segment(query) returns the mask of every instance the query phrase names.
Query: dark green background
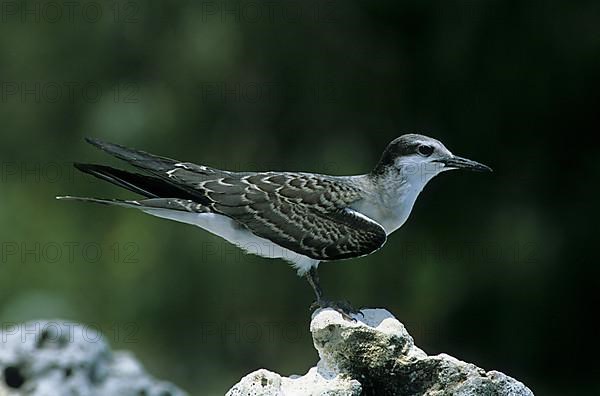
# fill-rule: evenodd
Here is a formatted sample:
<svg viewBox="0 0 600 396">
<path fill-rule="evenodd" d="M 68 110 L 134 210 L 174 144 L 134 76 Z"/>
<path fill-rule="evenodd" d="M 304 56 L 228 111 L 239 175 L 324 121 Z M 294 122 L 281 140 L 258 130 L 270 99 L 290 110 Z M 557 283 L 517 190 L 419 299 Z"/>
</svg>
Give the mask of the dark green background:
<svg viewBox="0 0 600 396">
<path fill-rule="evenodd" d="M 411 131 L 439 138 L 453 152 L 493 166 L 494 174 L 451 173 L 440 176 L 426 188 L 407 223 L 390 237 L 384 249 L 368 257 L 320 266 L 323 285 L 329 296 L 348 299 L 358 306 L 386 307 L 406 324 L 420 346 L 431 354 L 445 352 L 488 369 L 498 369 L 521 380 L 539 395 L 590 395 L 597 392 L 598 366 L 585 358 L 597 352 L 597 254 L 596 186 L 599 164 L 594 138 L 598 132 L 598 83 L 600 79 L 600 3 L 596 1 L 358 1 L 265 3 L 208 1 L 85 3 L 60 19 L 47 2 L 4 2 L 0 22 L 0 117 L 1 203 L 0 320 L 5 323 L 38 318 L 64 317 L 101 328 L 115 348 L 132 349 L 154 375 L 175 382 L 193 394 L 221 394 L 246 373 L 264 367 L 284 374 L 303 373 L 318 360 L 307 330 L 312 291 L 284 262 L 247 256 L 202 230 L 123 209 L 54 201 L 59 194 L 128 197 L 133 195 L 71 171 L 69 161 L 116 162 L 83 143 L 82 136 L 95 136 L 171 157 L 236 170 L 298 170 L 340 174 L 368 172 L 389 140 Z"/>
</svg>

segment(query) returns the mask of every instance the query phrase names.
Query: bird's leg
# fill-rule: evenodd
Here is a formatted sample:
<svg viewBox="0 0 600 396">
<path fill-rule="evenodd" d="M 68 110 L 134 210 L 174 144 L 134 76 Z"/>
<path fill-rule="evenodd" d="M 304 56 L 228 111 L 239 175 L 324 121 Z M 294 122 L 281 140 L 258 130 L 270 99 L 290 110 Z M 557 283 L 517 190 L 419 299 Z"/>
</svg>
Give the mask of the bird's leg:
<svg viewBox="0 0 600 396">
<path fill-rule="evenodd" d="M 316 303 L 318 303 L 322 300 L 323 294 L 320 284 L 319 277 L 317 271 L 315 267 L 311 267 L 309 271 L 305 274 L 305 276 L 311 286 L 312 287 L 317 299 Z"/>
<path fill-rule="evenodd" d="M 312 267 L 305 275 L 307 280 L 313 289 L 317 299 L 311 306 L 310 309 L 321 308 L 331 308 L 340 313 L 346 320 L 357 321 L 350 315 L 359 313 L 364 316 L 360 310 L 357 310 L 351 306 L 349 302 L 345 301 L 331 301 L 323 298 L 323 293 L 321 288 L 316 267 Z"/>
</svg>

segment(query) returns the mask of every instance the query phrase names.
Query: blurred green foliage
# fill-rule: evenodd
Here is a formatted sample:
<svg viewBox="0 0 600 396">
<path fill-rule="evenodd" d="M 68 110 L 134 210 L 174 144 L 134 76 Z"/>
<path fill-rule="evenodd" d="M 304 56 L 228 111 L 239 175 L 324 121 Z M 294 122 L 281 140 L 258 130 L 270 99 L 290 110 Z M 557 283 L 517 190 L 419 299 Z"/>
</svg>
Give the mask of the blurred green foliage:
<svg viewBox="0 0 600 396">
<path fill-rule="evenodd" d="M 82 142 L 82 136 L 95 136 L 167 156 L 234 170 L 298 170 L 350 175 L 370 170 L 388 141 L 406 132 L 419 132 L 441 139 L 454 152 L 490 165 L 496 170 L 492 175 L 451 173 L 434 180 L 419 199 L 407 224 L 391 237 L 383 250 L 366 258 L 321 265 L 322 284 L 329 296 L 349 299 L 357 306 L 386 307 L 404 322 L 427 353 L 443 352 L 513 375 L 542 395 L 591 395 L 599 390 L 584 356 L 593 356 L 597 331 L 591 324 L 598 279 L 594 242 L 597 163 L 592 138 L 598 130 L 598 91 L 600 59 L 600 3 L 596 1 L 403 1 L 265 2 L 258 1 L 82 2 L 70 12 L 64 2 L 0 1 L 1 224 L 0 319 L 3 324 L 37 318 L 64 317 L 101 328 L 115 348 L 133 349 L 153 374 L 175 382 L 194 394 L 221 394 L 245 374 L 262 366 L 283 373 L 302 373 L 317 360 L 307 329 L 312 291 L 284 262 L 248 256 L 201 230 L 122 209 L 54 201 L 55 194 L 129 197 L 129 193 L 73 172 L 70 161 L 117 163 Z"/>
</svg>

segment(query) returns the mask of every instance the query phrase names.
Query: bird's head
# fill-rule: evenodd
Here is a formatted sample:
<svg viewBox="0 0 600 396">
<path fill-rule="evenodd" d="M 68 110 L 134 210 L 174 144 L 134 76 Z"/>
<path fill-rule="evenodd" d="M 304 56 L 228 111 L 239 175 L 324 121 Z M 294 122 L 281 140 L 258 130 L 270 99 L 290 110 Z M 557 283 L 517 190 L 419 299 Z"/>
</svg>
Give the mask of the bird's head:
<svg viewBox="0 0 600 396">
<path fill-rule="evenodd" d="M 493 171 L 489 167 L 480 163 L 454 155 L 438 140 L 423 135 L 415 134 L 407 134 L 399 137 L 391 142 L 386 148 L 382 156 L 373 173 L 379 175 L 384 175 L 390 172 L 397 172 L 404 177 L 416 176 L 421 179 L 425 183 L 436 175 L 444 171 L 456 169 L 463 169 L 467 170 L 488 172 Z"/>
</svg>

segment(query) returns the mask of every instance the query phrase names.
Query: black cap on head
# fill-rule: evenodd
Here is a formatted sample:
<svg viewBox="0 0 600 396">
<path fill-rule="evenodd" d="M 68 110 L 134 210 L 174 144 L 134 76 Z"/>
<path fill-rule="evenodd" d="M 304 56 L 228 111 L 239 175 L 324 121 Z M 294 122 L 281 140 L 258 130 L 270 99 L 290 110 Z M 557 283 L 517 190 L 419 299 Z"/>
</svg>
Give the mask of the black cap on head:
<svg viewBox="0 0 600 396">
<path fill-rule="evenodd" d="M 373 172 L 377 174 L 383 173 L 387 169 L 394 165 L 395 161 L 398 157 L 414 155 L 420 155 L 426 157 L 432 154 L 437 147 L 444 147 L 438 140 L 419 134 L 406 134 L 397 138 L 390 142 L 384 151 L 381 158 Z"/>
</svg>

